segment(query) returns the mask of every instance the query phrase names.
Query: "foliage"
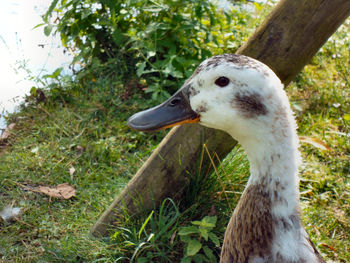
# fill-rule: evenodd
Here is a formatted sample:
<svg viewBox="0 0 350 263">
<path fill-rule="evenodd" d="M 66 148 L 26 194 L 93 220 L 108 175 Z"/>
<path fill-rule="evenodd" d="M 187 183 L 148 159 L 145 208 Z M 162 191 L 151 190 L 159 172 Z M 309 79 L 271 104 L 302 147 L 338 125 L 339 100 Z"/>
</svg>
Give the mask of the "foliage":
<svg viewBox="0 0 350 263">
<path fill-rule="evenodd" d="M 74 50 L 77 54 L 73 61 L 82 63 L 88 68 L 97 66 L 103 63 L 114 61 L 111 65 L 114 71 L 128 78 L 132 75 L 136 75 L 147 83 L 146 93 L 152 93 L 152 99 L 162 101 L 178 88 L 184 80 L 190 76 L 199 62 L 215 53 L 234 52 L 247 36 L 247 30 L 241 30 L 246 26 L 249 12 L 241 12 L 238 3 L 236 8 L 220 9 L 210 1 L 204 1 L 184 0 L 180 1 L 168 0 L 150 0 L 134 1 L 126 0 L 118 1 L 96 0 L 83 1 L 71 0 L 54 0 L 51 6 L 44 17 L 45 25 L 44 32 L 48 35 L 54 29 L 59 32 L 63 43 L 69 50 Z"/>
<path fill-rule="evenodd" d="M 192 221 L 192 226 L 183 227 L 180 229 L 178 234 L 180 235 L 182 241 L 186 244 L 185 249 L 184 257 L 181 261 L 181 263 L 200 262 L 217 262 L 217 258 L 214 254 L 212 250 L 205 244 L 210 242 L 219 247 L 220 243 L 219 238 L 212 231 L 216 225 L 217 220 L 216 216 L 206 216 L 200 221 Z M 204 252 L 204 256 L 202 253 L 199 252 Z"/>
<path fill-rule="evenodd" d="M 179 219 L 180 213 L 174 201 L 170 199 L 165 199 L 162 203 L 157 211 L 152 210 L 139 227 L 134 223 L 128 227 L 127 221 L 122 227 L 118 227 L 112 236 L 112 240 L 118 243 L 122 248 L 123 253 L 116 261 L 136 262 L 140 263 L 149 262 L 171 262 L 171 255 L 174 254 L 175 249 L 174 235 L 177 228 L 177 224 Z M 131 258 L 128 257 L 127 253 L 131 253 Z"/>
</svg>

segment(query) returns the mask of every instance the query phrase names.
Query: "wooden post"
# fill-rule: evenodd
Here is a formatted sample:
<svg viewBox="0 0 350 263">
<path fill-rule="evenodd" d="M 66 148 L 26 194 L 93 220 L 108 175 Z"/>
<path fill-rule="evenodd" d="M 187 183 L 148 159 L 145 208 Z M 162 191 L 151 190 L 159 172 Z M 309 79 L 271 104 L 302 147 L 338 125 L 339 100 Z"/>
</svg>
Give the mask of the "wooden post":
<svg viewBox="0 0 350 263">
<path fill-rule="evenodd" d="M 281 0 L 265 21 L 241 48 L 237 52 L 257 59 L 271 67 L 285 85 L 289 83 L 350 14 L 350 0 Z M 211 153 L 217 153 L 220 158 L 224 158 L 231 150 L 235 144 L 232 138 L 225 133 L 217 130 L 210 129 L 197 125 L 184 125 L 172 129 L 122 192 L 102 215 L 92 228 L 91 233 L 94 237 L 106 236 L 108 232 L 108 226 L 117 219 L 123 206 L 131 214 L 137 213 L 136 203 L 141 200 L 143 209 L 151 209 L 154 204 L 158 204 L 166 197 L 174 198 L 181 195 L 184 187 L 187 183 L 186 173 L 196 173 L 194 164 L 201 154 L 203 142 Z"/>
</svg>

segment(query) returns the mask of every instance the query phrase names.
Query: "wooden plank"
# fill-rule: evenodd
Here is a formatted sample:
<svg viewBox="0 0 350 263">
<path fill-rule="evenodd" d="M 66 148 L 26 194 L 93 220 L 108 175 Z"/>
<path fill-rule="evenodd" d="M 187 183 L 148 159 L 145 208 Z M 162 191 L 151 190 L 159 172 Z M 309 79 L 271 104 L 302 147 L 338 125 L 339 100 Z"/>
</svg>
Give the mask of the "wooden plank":
<svg viewBox="0 0 350 263">
<path fill-rule="evenodd" d="M 350 0 L 281 0 L 273 11 L 243 46 L 236 53 L 247 55 L 257 59 L 270 66 L 276 73 L 285 85 L 289 83 L 350 14 Z M 91 234 L 96 237 L 107 235 L 109 226 L 116 221 L 122 208 L 127 209 L 130 214 L 138 213 L 138 203 L 142 201 L 142 207 L 146 209 L 152 209 L 155 204 L 159 204 L 166 197 L 175 198 L 182 195 L 182 190 L 188 181 L 186 175 L 187 173 L 196 174 L 196 168 L 195 164 L 201 153 L 203 143 L 205 143 L 211 154 L 216 153 L 222 159 L 229 153 L 235 144 L 234 140 L 224 132 L 218 131 L 194 124 L 177 127 L 172 129 L 122 192 L 102 215 L 91 230 Z M 209 166 L 210 162 L 205 161 L 204 170 Z"/>
</svg>

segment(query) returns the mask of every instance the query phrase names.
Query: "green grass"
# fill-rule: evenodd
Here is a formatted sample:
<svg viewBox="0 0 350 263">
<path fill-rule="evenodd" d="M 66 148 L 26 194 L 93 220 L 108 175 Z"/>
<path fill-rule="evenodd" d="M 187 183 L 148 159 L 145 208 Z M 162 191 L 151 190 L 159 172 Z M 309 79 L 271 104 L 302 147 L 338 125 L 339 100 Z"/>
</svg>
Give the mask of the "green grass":
<svg viewBox="0 0 350 263">
<path fill-rule="evenodd" d="M 66 84 L 63 88 L 58 86 L 46 92 L 48 101 L 38 103 L 34 97 L 30 98 L 26 106 L 9 118 L 17 124 L 9 146 L 0 157 L 0 208 L 10 205 L 21 207 L 22 213 L 14 222 L 0 222 L 0 262 L 115 262 L 128 262 L 133 256 L 141 262 L 166 262 L 170 260 L 178 263 L 184 255 L 184 244 L 178 236 L 179 227 L 190 226 L 192 221 L 201 219 L 209 214 L 217 214 L 218 220 L 213 231 L 222 241 L 226 224 L 248 178 L 248 162 L 242 149 L 236 147 L 218 169 L 218 173 L 200 173 L 192 177 L 192 182 L 183 199 L 176 203 L 168 200 L 150 216 L 150 210 L 140 218 L 132 218 L 127 215 L 111 237 L 103 240 L 93 239 L 88 234 L 92 225 L 109 205 L 161 140 L 165 133 L 141 133 L 130 130 L 126 125 L 127 118 L 134 112 L 153 106 L 140 89 L 131 84 L 123 85 L 118 79 L 109 77 L 90 82 L 83 87 L 73 82 Z M 315 244 L 326 259 L 338 262 L 350 262 L 350 196 L 349 181 L 350 167 L 349 120 L 347 116 L 350 112 L 349 63 L 349 47 L 347 37 L 350 25 L 349 20 L 327 43 L 287 90 L 296 114 L 300 135 L 320 140 L 330 147 L 328 151 L 302 142 L 301 149 L 304 161 L 301 170 L 301 202 L 305 227 Z M 70 183 L 77 191 L 76 197 L 68 200 L 55 199 L 26 190 L 25 186 L 47 185 L 52 186 L 66 182 Z M 217 257 L 220 252 L 219 247 L 203 241 Z M 72 176 L 69 171 L 72 166 L 76 169 Z M 157 239 L 151 236 L 158 233 Z"/>
<path fill-rule="evenodd" d="M 11 144 L 1 156 L 0 177 L 0 207 L 12 205 L 21 207 L 23 212 L 20 220 L 15 223 L 2 223 L 0 231 L 0 259 L 7 261 L 32 262 L 49 257 L 59 261 L 64 257 L 73 258 L 81 257 L 90 260 L 106 253 L 115 253 L 109 248 L 110 244 L 91 240 L 87 236 L 90 227 L 137 170 L 148 154 L 148 150 L 157 144 L 161 135 L 134 133 L 126 127 L 125 122 L 130 112 L 135 110 L 135 103 L 130 102 L 112 101 L 109 110 L 103 108 L 98 88 L 90 93 L 78 91 L 77 87 L 68 94 L 72 99 L 71 103 L 50 100 L 45 104 L 31 104 L 22 111 L 12 116 L 12 121 L 16 121 L 17 125 Z M 55 186 L 66 181 L 77 189 L 77 196 L 70 200 L 51 199 L 43 195 L 27 191 L 22 185 L 34 186 L 39 185 Z M 75 173 L 71 176 L 69 172 L 70 167 L 75 167 Z M 100 87 L 110 83 L 105 82 L 96 84 Z M 78 153 L 79 146 L 83 148 L 82 155 Z M 101 109 L 106 112 L 100 114 Z"/>
<path fill-rule="evenodd" d="M 317 147 L 302 143 L 301 149 L 304 162 L 301 168 L 301 202 L 303 210 L 303 220 L 307 230 L 323 255 L 327 258 L 342 262 L 350 261 L 350 178 L 350 145 L 349 140 L 350 122 L 347 116 L 350 111 L 350 79 L 348 75 L 348 70 L 350 65 L 349 56 L 349 37 L 350 21 L 348 20 L 325 45 L 298 77 L 296 81 L 287 89 L 296 112 L 300 136 L 306 136 L 320 140 L 328 146 L 330 150 L 323 150 Z"/>
</svg>

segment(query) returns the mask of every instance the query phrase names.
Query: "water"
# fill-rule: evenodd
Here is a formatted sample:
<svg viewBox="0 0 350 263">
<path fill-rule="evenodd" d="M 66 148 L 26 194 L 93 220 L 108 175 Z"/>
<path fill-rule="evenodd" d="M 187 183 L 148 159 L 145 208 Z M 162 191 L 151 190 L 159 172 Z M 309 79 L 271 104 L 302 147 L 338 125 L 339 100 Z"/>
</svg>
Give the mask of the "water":
<svg viewBox="0 0 350 263">
<path fill-rule="evenodd" d="M 0 127 L 1 131 L 0 132 L 0 136 L 2 133 L 2 128 L 3 130 L 6 126 L 6 122 L 4 118 L 0 118 Z"/>
<path fill-rule="evenodd" d="M 0 116 L 0 129 L 3 129 L 6 125 L 3 115 L 14 111 L 17 105 L 22 101 L 25 94 L 28 94 L 32 86 L 36 86 L 38 84 L 30 80 L 28 76 L 37 77 L 53 72 L 57 68 L 63 66 L 68 72 L 68 66 L 72 58 L 67 54 L 63 54 L 63 49 L 59 37 L 46 37 L 43 32 L 43 27 L 32 29 L 37 25 L 42 23 L 41 15 L 45 13 L 52 0 L 0 0 L 0 24 L 5 26 L 0 27 Z"/>
</svg>

